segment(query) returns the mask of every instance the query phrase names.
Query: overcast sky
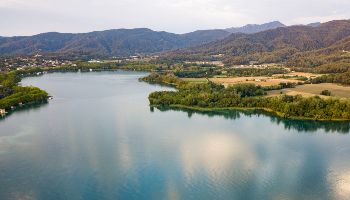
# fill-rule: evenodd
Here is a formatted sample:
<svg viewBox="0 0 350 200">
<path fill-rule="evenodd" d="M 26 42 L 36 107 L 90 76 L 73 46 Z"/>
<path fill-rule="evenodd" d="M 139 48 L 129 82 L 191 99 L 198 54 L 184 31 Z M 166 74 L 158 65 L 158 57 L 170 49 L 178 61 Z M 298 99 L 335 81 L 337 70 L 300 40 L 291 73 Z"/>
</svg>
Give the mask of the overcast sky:
<svg viewBox="0 0 350 200">
<path fill-rule="evenodd" d="M 23 35 L 31 35 L 43 32 L 57 31 L 58 32 L 85 32 L 97 30 L 101 30 L 121 28 L 133 28 L 146 27 L 154 30 L 181 33 L 189 32 L 200 29 L 224 28 L 240 26 L 250 23 L 263 23 L 271 21 L 278 20 L 288 25 L 309 23 L 318 21 L 323 22 L 335 19 L 350 19 L 350 0 L 0 0 L 0 35 L 4 36 Z"/>
</svg>

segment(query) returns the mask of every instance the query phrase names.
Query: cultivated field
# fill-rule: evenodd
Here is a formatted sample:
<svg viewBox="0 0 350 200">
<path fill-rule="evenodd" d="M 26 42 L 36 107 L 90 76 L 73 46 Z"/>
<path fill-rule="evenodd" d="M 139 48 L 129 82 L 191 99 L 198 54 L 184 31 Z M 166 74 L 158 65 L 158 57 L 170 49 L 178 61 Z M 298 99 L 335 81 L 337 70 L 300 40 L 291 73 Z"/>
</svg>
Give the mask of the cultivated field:
<svg viewBox="0 0 350 200">
<path fill-rule="evenodd" d="M 267 95 L 272 96 L 283 94 L 292 95 L 301 95 L 305 97 L 309 97 L 318 95 L 319 96 L 323 96 L 319 94 L 324 90 L 328 90 L 331 92 L 331 96 L 335 97 L 346 98 L 350 98 L 350 87 L 329 83 L 324 83 L 320 84 L 308 84 L 297 86 L 294 88 L 289 88 L 281 90 L 277 90 L 269 91 Z M 222 84 L 226 87 L 230 85 L 238 84 L 243 83 L 252 83 L 256 85 L 266 86 L 277 85 L 282 82 L 285 83 L 290 82 L 294 83 L 303 82 L 298 80 L 290 79 L 286 79 L 270 77 L 236 77 L 232 78 L 208 78 L 210 79 L 204 78 L 184 78 L 181 80 L 198 83 L 203 83 L 209 80 L 218 84 Z M 308 77 L 308 75 L 316 76 L 314 74 L 301 73 L 303 74 L 298 74 L 298 76 L 303 76 Z"/>
<path fill-rule="evenodd" d="M 289 95 L 298 95 L 298 94 L 302 95 L 306 97 L 316 96 L 317 95 L 321 96 L 320 94 L 323 90 L 327 90 L 331 91 L 332 96 L 337 97 L 345 98 L 349 98 L 350 96 L 350 87 L 343 86 L 335 84 L 329 83 L 325 83 L 321 84 L 309 84 L 298 86 L 295 88 L 290 88 L 281 90 L 277 90 L 268 92 L 268 95 L 280 95 L 281 93 Z"/>
<path fill-rule="evenodd" d="M 208 79 L 206 78 L 181 78 L 182 80 L 190 82 L 199 83 L 203 83 L 208 82 Z"/>
<path fill-rule="evenodd" d="M 231 78 L 209 78 L 209 80 L 215 83 L 222 84 L 226 87 L 230 85 L 242 83 L 252 83 L 256 85 L 266 86 L 277 85 L 280 83 L 289 83 L 287 82 L 295 83 L 302 82 L 300 81 L 291 79 L 287 79 L 268 77 L 233 77 Z M 184 78 L 183 80 L 187 81 L 200 83 L 201 82 L 207 82 L 208 79 L 204 78 Z"/>
<path fill-rule="evenodd" d="M 276 74 L 272 76 L 275 77 L 286 76 L 293 77 L 301 77 L 312 78 L 320 76 L 322 76 L 322 74 L 307 73 L 303 72 L 289 72 L 291 73 L 283 74 Z"/>
</svg>

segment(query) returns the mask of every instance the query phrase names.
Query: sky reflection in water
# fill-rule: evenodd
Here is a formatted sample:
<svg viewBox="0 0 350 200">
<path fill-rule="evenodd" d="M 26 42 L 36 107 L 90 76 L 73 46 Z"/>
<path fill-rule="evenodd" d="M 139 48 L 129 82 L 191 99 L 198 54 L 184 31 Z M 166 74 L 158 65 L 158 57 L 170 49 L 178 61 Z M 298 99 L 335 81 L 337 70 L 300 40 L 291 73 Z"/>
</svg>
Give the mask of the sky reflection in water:
<svg viewBox="0 0 350 200">
<path fill-rule="evenodd" d="M 180 110 L 149 109 L 147 97 L 151 91 L 167 89 L 159 86 L 149 85 L 136 80 L 145 73 L 123 72 L 105 72 L 81 74 L 51 74 L 38 78 L 27 78 L 22 84 L 42 87 L 56 98 L 48 104 L 40 108 L 25 110 L 11 115 L 0 122 L 0 199 L 185 199 L 348 199 L 350 195 L 350 150 L 349 123 L 331 123 L 304 121 L 292 121 L 261 114 L 241 112 L 202 113 Z"/>
</svg>

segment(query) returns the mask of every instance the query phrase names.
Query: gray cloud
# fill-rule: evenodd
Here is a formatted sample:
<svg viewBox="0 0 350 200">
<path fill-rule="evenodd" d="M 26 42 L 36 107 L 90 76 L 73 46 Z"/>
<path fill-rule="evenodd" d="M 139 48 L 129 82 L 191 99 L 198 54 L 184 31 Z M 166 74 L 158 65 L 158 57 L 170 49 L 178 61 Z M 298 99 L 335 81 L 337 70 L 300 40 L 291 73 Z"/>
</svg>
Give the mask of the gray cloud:
<svg viewBox="0 0 350 200">
<path fill-rule="evenodd" d="M 234 0 L 145 0 L 141 1 L 133 0 L 1 0 L 0 5 L 0 35 L 29 35 L 42 32 L 54 31 L 65 32 L 83 32 L 116 28 L 126 28 L 147 27 L 156 30 L 162 30 L 180 33 L 187 32 L 199 29 L 220 28 L 244 25 L 248 23 L 262 23 L 274 20 L 279 20 L 289 25 L 294 24 L 309 23 L 319 21 L 323 22 L 335 19 L 343 19 L 350 18 L 350 0 L 344 0 Z"/>
</svg>

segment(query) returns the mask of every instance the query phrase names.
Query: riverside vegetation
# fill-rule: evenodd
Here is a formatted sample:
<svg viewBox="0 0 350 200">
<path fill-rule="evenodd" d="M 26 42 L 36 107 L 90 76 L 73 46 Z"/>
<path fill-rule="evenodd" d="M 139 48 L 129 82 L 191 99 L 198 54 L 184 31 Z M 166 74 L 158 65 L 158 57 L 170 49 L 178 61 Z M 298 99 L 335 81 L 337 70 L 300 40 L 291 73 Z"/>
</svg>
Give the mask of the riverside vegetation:
<svg viewBox="0 0 350 200">
<path fill-rule="evenodd" d="M 48 98 L 48 93 L 38 88 L 34 87 L 25 87 L 19 86 L 20 78 L 20 77 L 17 72 L 8 72 L 10 73 L 5 73 L 1 74 L 0 72 L 0 109 L 3 109 L 8 110 L 12 108 L 16 107 L 20 105 L 31 104 L 37 103 L 46 102 Z"/>
<path fill-rule="evenodd" d="M 276 89 L 276 88 L 256 86 L 253 84 L 239 84 L 227 87 L 208 81 L 207 83 L 192 83 L 186 82 L 172 75 L 151 74 L 150 76 L 140 79 L 151 83 L 168 84 L 176 86 L 177 91 L 165 91 L 150 93 L 149 98 L 151 106 L 160 107 L 187 108 L 195 110 L 215 110 L 238 109 L 253 109 L 262 110 L 274 113 L 279 116 L 286 118 L 321 120 L 350 120 L 350 99 L 329 98 L 325 99 L 317 96 L 307 98 L 300 95 L 293 96 L 283 95 L 271 97 L 265 96 L 267 90 Z M 282 85 L 278 87 L 283 87 L 283 83 Z"/>
<path fill-rule="evenodd" d="M 43 73 L 52 72 L 75 72 L 79 71 L 83 72 L 87 72 L 91 70 L 97 71 L 116 70 L 120 69 L 127 70 L 146 71 L 150 71 L 157 68 L 159 66 L 151 63 L 141 62 L 115 63 L 110 62 L 100 63 L 92 63 L 80 61 L 76 61 L 74 66 L 41 67 L 33 67 L 25 69 L 15 70 L 8 72 L 0 72 L 0 109 L 3 109 L 7 111 L 15 109 L 20 106 L 35 104 L 46 103 L 49 97 L 47 92 L 40 89 L 36 87 L 23 87 L 19 85 L 22 77 L 42 75 Z"/>
<path fill-rule="evenodd" d="M 267 96 L 267 91 L 291 88 L 303 83 L 304 82 L 293 83 L 280 83 L 276 85 L 262 87 L 251 84 L 239 84 L 227 87 L 212 82 L 207 78 L 216 77 L 235 77 L 258 76 L 267 76 L 271 77 L 276 74 L 288 74 L 288 69 L 280 67 L 272 67 L 260 69 L 252 68 L 239 68 L 221 67 L 213 65 L 204 65 L 180 63 L 140 62 L 115 63 L 109 62 L 93 63 L 83 62 L 76 62 L 76 66 L 63 66 L 53 67 L 31 68 L 24 70 L 18 70 L 1 74 L 0 103 L 0 109 L 9 109 L 17 105 L 44 101 L 48 98 L 48 94 L 38 88 L 17 86 L 22 77 L 40 74 L 47 72 L 64 72 L 116 70 L 120 69 L 125 70 L 144 71 L 157 72 L 141 79 L 150 83 L 170 85 L 177 88 L 177 92 L 157 92 L 150 94 L 149 99 L 152 106 L 184 107 L 198 110 L 247 109 L 258 109 L 272 112 L 282 117 L 319 120 L 350 120 L 350 106 L 349 99 L 310 97 L 281 95 L 275 96 Z M 341 71 L 344 73 L 334 73 L 309 79 L 305 77 L 296 77 L 306 83 L 322 83 L 324 82 L 348 84 L 349 77 L 349 73 Z M 201 78 L 205 80 L 204 83 L 190 83 L 180 78 Z"/>
</svg>

